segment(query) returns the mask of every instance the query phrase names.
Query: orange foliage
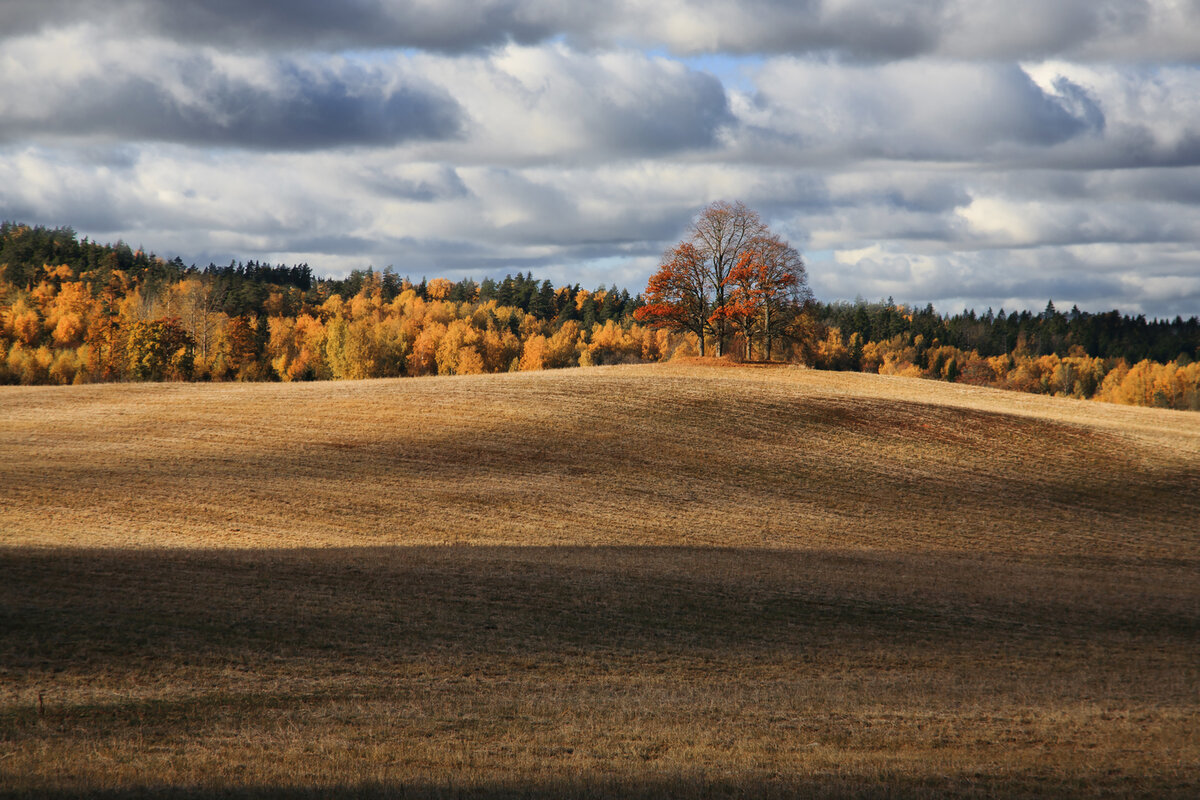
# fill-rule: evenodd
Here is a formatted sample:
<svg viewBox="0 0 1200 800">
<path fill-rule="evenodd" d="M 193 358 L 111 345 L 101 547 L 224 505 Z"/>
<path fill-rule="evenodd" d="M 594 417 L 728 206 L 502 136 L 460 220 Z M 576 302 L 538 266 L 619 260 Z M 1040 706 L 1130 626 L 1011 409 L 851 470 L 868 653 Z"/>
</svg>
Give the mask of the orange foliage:
<svg viewBox="0 0 1200 800">
<path fill-rule="evenodd" d="M 407 374 L 414 376 L 419 376 L 437 374 L 438 368 L 436 356 L 440 341 L 446 332 L 446 326 L 435 321 L 422 329 L 414 342 L 411 353 L 407 356 Z"/>
<path fill-rule="evenodd" d="M 623 328 L 611 319 L 601 324 L 597 323 L 593 328 L 588 341 L 583 348 L 581 359 L 585 356 L 588 363 L 594 365 L 624 363 L 630 363 L 642 360 L 646 330 L 636 324 L 627 329 Z"/>
<path fill-rule="evenodd" d="M 42 323 L 36 310 L 27 307 L 22 309 L 16 309 L 12 312 L 10 326 L 14 336 L 21 343 L 27 346 L 33 346 L 40 340 L 42 333 Z"/>
<path fill-rule="evenodd" d="M 698 337 L 701 356 L 704 354 L 704 336 L 709 329 L 711 312 L 706 297 L 706 266 L 699 250 L 689 242 L 683 242 L 670 251 L 648 282 L 646 294 L 647 303 L 635 312 L 636 319 L 653 327 L 690 332 Z"/>
<path fill-rule="evenodd" d="M 537 371 L 545 368 L 546 336 L 536 335 L 526 339 L 523 346 L 519 364 L 519 369 L 523 371 Z"/>
<path fill-rule="evenodd" d="M 696 243 L 684 242 L 668 253 L 649 285 L 650 303 L 636 312 L 636 322 L 607 320 L 583 331 L 574 320 L 560 325 L 498 302 L 450 302 L 453 283 L 441 278 L 428 282 L 429 300 L 422 299 L 409 283 L 391 302 L 384 303 L 381 281 L 371 274 L 349 302 L 321 287 L 309 295 L 270 288 L 264 305 L 270 316 L 226 317 L 211 280 L 192 275 L 155 294 L 143 296 L 142 286 L 118 269 L 75 276 L 69 267 L 46 267 L 46 278 L 27 290 L 0 280 L 0 382 L 55 383 L 171 377 L 299 380 L 493 372 L 646 361 L 693 356 L 715 337 L 715 318 L 705 298 L 706 267 Z M 815 366 L 930 378 L 1120 403 L 1200 410 L 1200 365 L 1183 360 L 1164 364 L 1091 358 L 1077 345 L 1066 355 L 1033 356 L 1023 339 L 1011 354 L 988 357 L 905 334 L 866 343 L 835 328 L 824 329 L 807 313 L 788 316 L 785 351 Z M 770 330 L 764 315 L 771 296 L 765 249 L 774 239 L 758 237 L 756 246 L 743 247 L 726 283 L 728 309 L 719 315 L 723 324 L 731 322 L 749 354 Z M 611 291 L 577 292 L 575 303 L 610 301 Z M 785 288 L 793 284 L 785 275 L 779 284 Z"/>
<path fill-rule="evenodd" d="M 454 286 L 454 283 L 444 278 L 436 278 L 428 282 L 426 289 L 426 295 L 432 300 L 444 300 L 448 298 Z"/>
<path fill-rule="evenodd" d="M 481 342 L 481 336 L 468 320 L 456 319 L 450 323 L 438 344 L 435 353 L 438 374 L 446 375 L 453 374 L 477 374 L 483 372 L 483 360 L 478 351 L 478 346 Z M 464 357 L 468 360 L 461 362 Z"/>
<path fill-rule="evenodd" d="M 1122 362 L 1106 376 L 1097 395 L 1098 399 L 1116 403 L 1152 406 L 1177 409 L 1200 410 L 1200 362 L 1181 365 L 1174 362 L 1162 364 L 1144 360 L 1129 368 Z"/>
</svg>

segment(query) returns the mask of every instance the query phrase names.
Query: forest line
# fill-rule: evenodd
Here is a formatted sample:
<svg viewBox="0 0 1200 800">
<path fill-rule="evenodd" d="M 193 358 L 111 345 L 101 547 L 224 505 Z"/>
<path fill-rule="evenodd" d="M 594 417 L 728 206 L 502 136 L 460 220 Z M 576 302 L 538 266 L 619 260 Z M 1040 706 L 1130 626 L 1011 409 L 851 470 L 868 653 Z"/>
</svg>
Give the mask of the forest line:
<svg viewBox="0 0 1200 800">
<path fill-rule="evenodd" d="M 253 262 L 201 269 L 128 247 L 80 240 L 71 228 L 45 228 L 6 223 L 0 226 L 0 383 L 56 384 L 136 380 L 307 380 L 461 374 L 661 360 L 700 354 L 703 341 L 719 342 L 730 360 L 776 360 L 804 363 L 817 368 L 862 370 L 1141 405 L 1200 410 L 1200 319 L 1148 320 L 1142 316 L 1057 310 L 1051 302 L 1043 312 L 962 312 L 951 317 L 890 302 L 822 303 L 793 292 L 786 309 L 760 331 L 744 310 L 755 297 L 752 283 L 729 291 L 744 302 L 717 320 L 724 326 L 715 341 L 711 329 L 684 330 L 652 311 L 662 296 L 645 298 L 614 287 L 554 286 L 529 274 L 481 281 L 436 279 L 415 283 L 389 270 L 356 270 L 344 279 L 318 279 L 307 265 L 275 266 Z"/>
</svg>

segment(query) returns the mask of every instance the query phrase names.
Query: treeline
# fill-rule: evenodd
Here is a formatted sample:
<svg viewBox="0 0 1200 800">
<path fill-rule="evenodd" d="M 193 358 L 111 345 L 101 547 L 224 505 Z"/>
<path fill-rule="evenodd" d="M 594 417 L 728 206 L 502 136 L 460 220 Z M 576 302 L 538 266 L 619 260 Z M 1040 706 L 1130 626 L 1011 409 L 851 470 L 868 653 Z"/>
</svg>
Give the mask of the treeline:
<svg viewBox="0 0 1200 800">
<path fill-rule="evenodd" d="M 806 359 L 817 368 L 867 371 L 882 374 L 929 378 L 1029 392 L 1177 409 L 1200 410 L 1200 319 L 1148 320 L 1143 316 L 1130 317 L 1114 312 L 1091 314 L 1074 308 L 1067 314 L 1058 311 L 1051 301 L 1041 314 L 992 312 L 979 316 L 969 311 L 953 316 L 940 316 L 930 306 L 915 310 L 889 303 L 812 304 L 817 333 Z"/>
<path fill-rule="evenodd" d="M 1067 355 L 1076 348 L 1093 357 L 1134 362 L 1147 359 L 1160 362 L 1174 361 L 1181 355 L 1194 359 L 1200 348 L 1200 319 L 1177 317 L 1173 320 L 1148 320 L 1144 315 L 1130 316 L 1114 311 L 1095 313 L 1081 311 L 1076 307 L 1064 314 L 1050 301 L 1042 313 L 1034 314 L 1027 310 L 1006 314 L 1003 308 L 995 314 L 990 308 L 983 316 L 969 309 L 952 316 L 939 315 L 930 304 L 918 310 L 899 307 L 890 300 L 879 303 L 855 303 L 813 304 L 812 309 L 825 326 L 838 328 L 846 338 L 856 334 L 861 342 L 888 340 L 898 335 L 921 336 L 925 342 L 935 341 L 964 350 L 973 350 L 984 356 L 995 356 L 1020 351 L 1036 356 Z"/>
<path fill-rule="evenodd" d="M 115 244 L 102 244 L 79 238 L 71 227 L 47 228 L 41 226 L 33 227 L 6 221 L 0 223 L 0 277 L 11 285 L 30 288 L 44 278 L 49 265 L 68 265 L 74 274 L 106 275 L 113 271 L 119 271 L 148 286 L 160 286 L 179 280 L 184 270 L 181 261 L 165 261 L 140 249 L 134 250 L 122 241 Z"/>
<path fill-rule="evenodd" d="M 415 284 L 388 269 L 355 271 L 342 280 L 317 280 L 307 265 L 285 267 L 252 262 L 200 269 L 133 250 L 122 243 L 104 246 L 77 240 L 73 231 L 6 224 L 0 231 L 0 253 L 13 260 L 0 262 L 0 382 L 33 384 L 131 380 L 307 380 L 477 373 L 649 360 L 670 356 L 682 339 L 638 325 L 631 316 L 642 300 L 616 288 L 557 287 L 526 274 L 482 281 L 434 279 Z"/>
<path fill-rule="evenodd" d="M 481 281 L 436 279 L 414 283 L 390 270 L 356 270 L 343 279 L 318 279 L 307 265 L 271 265 L 253 261 L 201 268 L 128 247 L 80 240 L 70 228 L 45 229 L 7 223 L 0 225 L 0 382 L 34 384 L 135 380 L 305 380 L 458 374 L 659 360 L 700 351 L 696 334 L 646 327 L 634 319 L 644 300 L 616 287 L 557 287 L 528 273 Z M 826 369 L 861 370 L 1143 405 L 1200 410 L 1200 319 L 1155 320 L 1113 313 L 1060 312 L 1051 303 L 1040 315 L 1028 312 L 940 315 L 930 305 L 918 310 L 890 302 L 821 304 L 810 300 L 780 331 L 775 356 Z M 757 348 L 741 332 L 757 330 L 734 319 L 728 352 L 752 359 Z M 770 338 L 759 339 L 757 356 L 769 358 Z"/>
</svg>

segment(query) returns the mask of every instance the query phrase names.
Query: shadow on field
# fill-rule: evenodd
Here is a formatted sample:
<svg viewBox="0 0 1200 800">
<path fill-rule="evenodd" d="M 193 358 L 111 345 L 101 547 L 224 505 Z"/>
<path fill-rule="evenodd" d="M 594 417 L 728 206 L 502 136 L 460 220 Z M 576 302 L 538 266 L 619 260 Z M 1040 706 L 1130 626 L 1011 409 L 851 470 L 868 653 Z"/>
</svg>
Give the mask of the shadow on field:
<svg viewBox="0 0 1200 800">
<path fill-rule="evenodd" d="M 0 549 L 0 675 L 142 668 L 297 659 L 340 663 L 406 661 L 431 656 L 585 656 L 593 654 L 796 657 L 819 648 L 934 647 L 946 652 L 981 644 L 1052 645 L 1156 639 L 1177 645 L 1200 644 L 1200 612 L 1192 563 L 1124 565 L 1095 561 L 1013 562 L 949 554 L 859 553 L 682 548 L 476 547 L 471 546 L 248 551 Z"/>
<path fill-rule="evenodd" d="M 1194 561 L 1122 562 L 1096 558 L 1007 560 L 989 555 L 700 548 L 420 546 L 410 547 L 235 551 L 0 548 L 0 797 L 333 798 L 692 798 L 1016 796 L 1196 796 L 1191 754 L 1200 624 Z"/>
<path fill-rule="evenodd" d="M 1016 781 L 1009 777 L 973 774 L 925 780 L 902 779 L 858 780 L 831 775 L 784 779 L 710 779 L 692 775 L 617 781 L 598 779 L 591 781 L 577 778 L 530 783 L 460 785 L 453 781 L 438 783 L 364 783 L 314 787 L 260 786 L 236 787 L 141 787 L 91 792 L 86 795 L 101 800 L 128 800 L 132 798 L 153 797 L 168 800 L 204 800 L 208 798 L 282 800 L 318 800 L 342 798 L 405 798 L 409 800 L 439 800 L 475 798 L 479 800 L 586 800 L 656 798 L 704 799 L 739 798 L 770 800 L 774 798 L 887 798 L 891 800 L 943 797 L 1069 797 L 1089 794 L 1086 783 L 1061 780 Z M 75 792 L 12 793 L 0 789 L 0 798 L 38 797 L 53 800 L 79 797 Z M 1123 796 L 1187 796 L 1163 787 L 1166 794 L 1158 794 L 1142 783 Z"/>
</svg>

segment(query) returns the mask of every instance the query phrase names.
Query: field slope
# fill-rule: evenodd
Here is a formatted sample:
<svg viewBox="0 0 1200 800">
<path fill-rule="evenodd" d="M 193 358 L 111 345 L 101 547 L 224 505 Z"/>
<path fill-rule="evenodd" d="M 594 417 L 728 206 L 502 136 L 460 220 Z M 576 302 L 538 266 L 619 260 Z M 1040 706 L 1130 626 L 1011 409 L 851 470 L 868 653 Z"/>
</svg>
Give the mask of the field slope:
<svg viewBox="0 0 1200 800">
<path fill-rule="evenodd" d="M 0 795 L 208 795 L 511 796 L 1070 795 L 1196 796 L 1200 786 L 1200 415 L 1024 395 L 933 382 L 791 369 L 649 365 L 486 376 L 311 384 L 135 385 L 0 389 Z"/>
</svg>

